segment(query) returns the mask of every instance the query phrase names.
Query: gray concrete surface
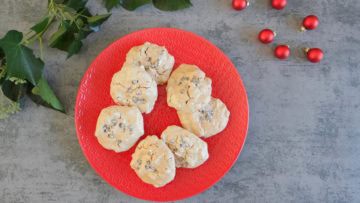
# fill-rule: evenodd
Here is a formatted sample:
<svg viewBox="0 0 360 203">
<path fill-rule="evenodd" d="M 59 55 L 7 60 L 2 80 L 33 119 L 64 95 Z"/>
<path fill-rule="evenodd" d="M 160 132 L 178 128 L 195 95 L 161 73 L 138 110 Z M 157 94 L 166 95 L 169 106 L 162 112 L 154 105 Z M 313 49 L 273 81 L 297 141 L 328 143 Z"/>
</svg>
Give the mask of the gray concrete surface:
<svg viewBox="0 0 360 203">
<path fill-rule="evenodd" d="M 0 202 L 137 202 L 141 201 L 118 192 L 103 181 L 91 168 L 85 159 L 78 144 L 75 132 L 73 111 L 78 84 L 88 66 L 98 53 L 114 40 L 130 32 L 147 27 L 176 27 L 189 30 L 204 36 L 220 47 L 233 60 L 242 76 L 248 92 L 250 108 L 250 123 L 248 135 L 244 150 L 232 170 L 216 185 L 202 194 L 186 200 L 186 202 L 360 202 L 360 64 L 360 0 L 325 0 L 289 1 L 289 5 L 284 11 L 276 11 L 269 8 L 268 0 L 252 0 L 251 7 L 241 12 L 236 12 L 229 7 L 230 0 L 193 0 L 194 6 L 190 9 L 181 12 L 169 13 L 159 11 L 148 5 L 132 13 L 121 9 L 114 10 L 111 18 L 102 28 L 101 32 L 90 36 L 81 54 L 66 60 L 65 54 L 52 49 L 46 49 L 46 71 L 52 85 L 68 109 L 66 115 L 38 106 L 26 99 L 22 105 L 23 111 L 0 123 Z M 27 30 L 34 22 L 40 19 L 46 5 L 44 0 L 0 0 L 0 37 L 9 29 Z M 272 55 L 272 45 L 268 46 L 261 45 L 256 38 L 257 32 L 265 27 L 271 27 L 279 33 L 275 43 L 288 43 L 293 49 L 293 56 L 288 61 L 277 61 Z M 321 64 L 313 65 L 306 61 L 300 50 L 306 46 L 321 47 L 326 53 L 325 59 Z M 317 14 L 320 18 L 321 24 L 318 30 L 300 34 L 297 29 L 302 17 L 308 14 Z M 104 12 L 100 0 L 91 0 L 89 4 L 94 12 Z"/>
</svg>

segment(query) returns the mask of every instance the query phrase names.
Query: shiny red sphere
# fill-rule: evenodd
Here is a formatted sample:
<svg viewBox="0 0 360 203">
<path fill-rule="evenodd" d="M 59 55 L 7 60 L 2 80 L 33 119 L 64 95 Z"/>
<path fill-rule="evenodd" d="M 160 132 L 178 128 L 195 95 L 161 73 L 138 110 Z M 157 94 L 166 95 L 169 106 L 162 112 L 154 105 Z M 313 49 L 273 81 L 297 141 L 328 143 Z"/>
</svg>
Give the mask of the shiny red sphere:
<svg viewBox="0 0 360 203">
<path fill-rule="evenodd" d="M 306 55 L 307 53 L 307 57 L 309 61 L 313 63 L 317 63 L 321 61 L 322 60 L 324 56 L 323 51 L 319 48 L 310 48 L 312 49 L 308 49 Z"/>
<path fill-rule="evenodd" d="M 285 8 L 287 4 L 287 0 L 272 0 L 271 3 L 272 7 L 275 9 L 280 10 Z"/>
<path fill-rule="evenodd" d="M 232 7 L 236 10 L 241 10 L 245 9 L 248 5 L 248 1 L 246 0 L 233 0 L 232 3 Z"/>
<path fill-rule="evenodd" d="M 319 24 L 319 20 L 317 16 L 313 15 L 308 15 L 310 16 L 305 17 L 303 21 L 303 28 L 305 28 L 307 30 L 313 30 L 317 28 Z"/>
<path fill-rule="evenodd" d="M 290 49 L 288 45 L 279 45 L 275 48 L 274 55 L 279 59 L 287 59 L 290 55 Z"/>
<path fill-rule="evenodd" d="M 276 35 L 271 29 L 264 29 L 259 33 L 258 38 L 262 43 L 266 44 L 271 43 L 274 39 Z"/>
</svg>

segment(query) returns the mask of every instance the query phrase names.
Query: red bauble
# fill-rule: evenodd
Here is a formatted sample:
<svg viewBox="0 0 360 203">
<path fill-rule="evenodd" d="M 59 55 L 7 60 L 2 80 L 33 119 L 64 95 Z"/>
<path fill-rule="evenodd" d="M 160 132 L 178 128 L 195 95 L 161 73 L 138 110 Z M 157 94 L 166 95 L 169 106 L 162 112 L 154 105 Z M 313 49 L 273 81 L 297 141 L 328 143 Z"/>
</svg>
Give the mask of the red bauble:
<svg viewBox="0 0 360 203">
<path fill-rule="evenodd" d="M 305 17 L 302 24 L 303 24 L 302 26 L 302 30 L 313 30 L 317 28 L 319 24 L 319 20 L 317 16 L 313 15 L 308 15 L 310 16 Z"/>
<path fill-rule="evenodd" d="M 249 4 L 250 3 L 246 0 L 233 0 L 232 3 L 232 7 L 236 10 L 242 10 L 246 8 Z"/>
<path fill-rule="evenodd" d="M 287 59 L 290 55 L 290 49 L 288 45 L 278 45 L 275 49 L 274 54 L 277 58 L 282 59 Z"/>
<path fill-rule="evenodd" d="M 277 34 L 270 29 L 264 29 L 259 33 L 258 38 L 262 43 L 266 44 L 271 43 L 274 39 L 274 38 L 276 35 Z"/>
<path fill-rule="evenodd" d="M 313 63 L 317 63 L 321 61 L 322 60 L 324 56 L 323 51 L 319 48 L 310 48 L 305 50 L 306 52 L 307 57 L 309 61 Z"/>
<path fill-rule="evenodd" d="M 271 3 L 271 4 L 274 9 L 280 10 L 286 7 L 287 3 L 287 0 L 272 0 Z"/>
</svg>

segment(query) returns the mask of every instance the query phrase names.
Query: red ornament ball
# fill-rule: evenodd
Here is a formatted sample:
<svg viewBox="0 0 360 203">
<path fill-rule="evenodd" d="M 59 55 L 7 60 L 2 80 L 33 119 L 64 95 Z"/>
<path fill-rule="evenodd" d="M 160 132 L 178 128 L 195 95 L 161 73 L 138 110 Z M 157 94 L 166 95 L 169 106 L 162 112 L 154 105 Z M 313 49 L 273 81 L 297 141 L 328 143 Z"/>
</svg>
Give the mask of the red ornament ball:
<svg viewBox="0 0 360 203">
<path fill-rule="evenodd" d="M 319 24 L 319 20 L 317 16 L 313 15 L 308 15 L 310 16 L 305 17 L 302 24 L 302 30 L 313 30 L 317 28 Z"/>
<path fill-rule="evenodd" d="M 281 10 L 285 8 L 287 4 L 287 0 L 272 0 L 271 3 L 271 4 L 274 9 Z"/>
<path fill-rule="evenodd" d="M 232 3 L 232 7 L 236 10 L 242 10 L 246 8 L 249 4 L 250 3 L 246 0 L 233 0 Z"/>
<path fill-rule="evenodd" d="M 319 48 L 312 48 L 304 50 L 306 51 L 307 58 L 310 62 L 314 63 L 318 63 L 319 62 L 323 59 L 324 55 L 322 50 Z"/>
<path fill-rule="evenodd" d="M 264 29 L 259 33 L 258 38 L 262 43 L 266 44 L 271 43 L 274 39 L 276 35 L 277 34 L 270 29 Z"/>
<path fill-rule="evenodd" d="M 279 59 L 287 59 L 290 55 L 290 49 L 288 45 L 279 45 L 275 48 L 274 55 Z"/>
</svg>

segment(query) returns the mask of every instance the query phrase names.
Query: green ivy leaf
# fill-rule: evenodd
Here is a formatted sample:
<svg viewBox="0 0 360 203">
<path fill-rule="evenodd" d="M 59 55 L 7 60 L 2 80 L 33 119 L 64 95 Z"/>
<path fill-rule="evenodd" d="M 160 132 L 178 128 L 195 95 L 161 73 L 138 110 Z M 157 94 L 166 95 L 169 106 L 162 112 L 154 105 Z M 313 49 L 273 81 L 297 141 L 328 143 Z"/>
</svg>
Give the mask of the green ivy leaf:
<svg viewBox="0 0 360 203">
<path fill-rule="evenodd" d="M 103 23 L 109 18 L 111 14 L 107 14 L 92 16 L 90 12 L 86 8 L 81 11 L 82 15 L 77 18 L 73 21 L 67 20 L 62 21 L 59 26 L 57 31 L 51 35 L 49 42 L 50 47 L 59 49 L 68 53 L 68 58 L 75 54 L 76 54 L 80 51 L 83 44 L 82 41 L 84 39 L 90 34 L 99 30 L 99 26 Z"/>
<path fill-rule="evenodd" d="M 110 11 L 112 8 L 117 7 L 120 5 L 120 0 L 104 0 L 105 6 L 108 11 Z"/>
<path fill-rule="evenodd" d="M 5 56 L 1 48 L 0 49 L 0 85 L 3 85 L 1 84 L 5 81 L 6 75 L 6 63 Z"/>
<path fill-rule="evenodd" d="M 1 88 L 4 95 L 14 102 L 18 102 L 25 94 L 26 92 L 27 86 L 26 82 L 25 84 L 16 84 L 13 82 L 9 80 L 5 80 L 2 84 Z"/>
<path fill-rule="evenodd" d="M 7 73 L 8 77 L 13 77 L 27 80 L 35 86 L 41 77 L 44 65 L 43 61 L 35 57 L 32 50 L 22 44 L 23 34 L 20 32 L 12 30 L 6 34 L 4 38 L 0 39 L 0 46 L 3 50 L 5 54 L 7 63 Z"/>
<path fill-rule="evenodd" d="M 50 37 L 49 44 L 50 47 L 59 49 L 68 53 L 68 58 L 75 54 L 79 52 L 82 46 L 81 38 L 79 38 L 77 38 L 81 36 L 76 32 L 80 32 L 79 31 L 75 24 L 68 21 L 63 21 L 56 32 Z M 82 37 L 86 36 L 86 34 L 82 34 Z"/>
<path fill-rule="evenodd" d="M 45 18 L 41 21 L 32 27 L 30 29 L 37 33 L 41 33 L 42 32 L 46 29 L 51 22 L 51 19 L 48 17 Z"/>
<path fill-rule="evenodd" d="M 56 46 L 61 43 L 62 40 L 64 39 L 70 25 L 69 24 L 67 21 L 63 21 L 59 26 L 58 30 L 54 33 L 51 36 L 49 40 L 49 46 L 54 48 L 58 48 Z"/>
<path fill-rule="evenodd" d="M 2 61 L 5 59 L 5 55 L 4 51 L 0 48 L 0 65 L 2 65 Z"/>
<path fill-rule="evenodd" d="M 142 6 L 151 2 L 151 0 L 104 0 L 105 6 L 109 12 L 112 8 L 116 7 L 121 6 L 127 10 L 132 11 L 136 9 L 141 6 Z"/>
<path fill-rule="evenodd" d="M 164 11 L 174 11 L 187 8 L 191 6 L 192 6 L 191 1 L 189 0 L 104 0 L 105 6 L 109 12 L 113 7 L 116 7 L 121 6 L 127 10 L 133 11 L 139 7 L 152 2 L 156 8 L 157 8 Z"/>
<path fill-rule="evenodd" d="M 89 22 L 90 27 L 95 27 L 99 26 L 107 20 L 111 15 L 112 14 L 105 14 L 101 15 L 98 15 L 92 16 L 87 19 L 88 24 Z"/>
<path fill-rule="evenodd" d="M 52 90 L 45 78 L 42 77 L 37 86 L 33 87 L 32 88 L 28 95 L 34 102 L 44 106 L 47 106 L 59 111 L 65 113 L 65 110 L 63 106 Z"/>
<path fill-rule="evenodd" d="M 0 47 L 0 85 L 4 82 L 6 74 L 6 64 L 5 55 L 2 49 Z"/>
<path fill-rule="evenodd" d="M 79 52 L 83 44 L 82 44 L 81 40 L 74 40 L 69 46 L 67 51 L 68 53 L 67 59 L 68 58 L 75 54 Z"/>
<path fill-rule="evenodd" d="M 166 11 L 174 11 L 187 8 L 191 6 L 192 6 L 190 0 L 152 0 L 155 7 L 161 10 Z"/>
<path fill-rule="evenodd" d="M 132 11 L 138 8 L 139 7 L 140 7 L 151 2 L 151 0 L 121 0 L 120 2 L 121 6 L 127 10 Z"/>
<path fill-rule="evenodd" d="M 69 7 L 77 11 L 82 10 L 85 6 L 87 2 L 87 0 L 66 0 L 62 3 L 64 4 L 68 7 Z"/>
<path fill-rule="evenodd" d="M 48 4 L 49 3 L 52 1 L 53 1 L 58 4 L 62 4 L 68 0 L 48 0 Z"/>
<path fill-rule="evenodd" d="M 85 27 L 83 27 L 79 32 L 75 34 L 75 38 L 79 40 L 85 39 L 87 36 L 93 32 L 94 32 L 91 28 Z"/>
</svg>

